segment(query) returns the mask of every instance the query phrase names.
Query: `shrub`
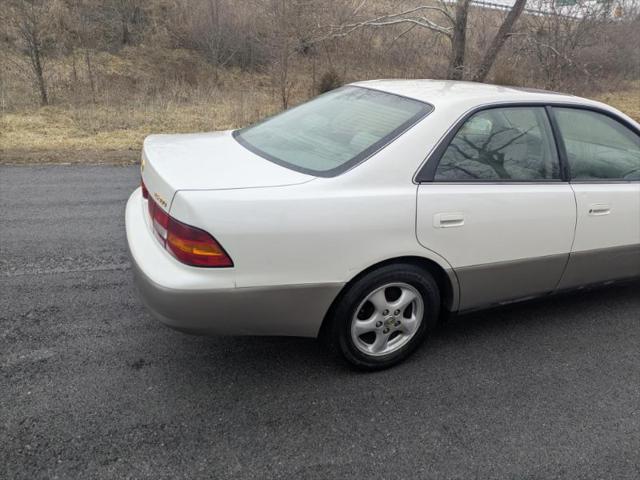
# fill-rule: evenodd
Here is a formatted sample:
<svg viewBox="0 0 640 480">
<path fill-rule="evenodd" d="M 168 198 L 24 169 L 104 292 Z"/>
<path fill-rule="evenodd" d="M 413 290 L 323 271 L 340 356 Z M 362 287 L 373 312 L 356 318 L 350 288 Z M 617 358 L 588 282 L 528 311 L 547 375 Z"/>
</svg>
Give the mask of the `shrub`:
<svg viewBox="0 0 640 480">
<path fill-rule="evenodd" d="M 339 87 L 342 85 L 342 80 L 338 73 L 333 69 L 326 72 L 321 76 L 318 87 L 318 93 L 324 93 Z"/>
</svg>

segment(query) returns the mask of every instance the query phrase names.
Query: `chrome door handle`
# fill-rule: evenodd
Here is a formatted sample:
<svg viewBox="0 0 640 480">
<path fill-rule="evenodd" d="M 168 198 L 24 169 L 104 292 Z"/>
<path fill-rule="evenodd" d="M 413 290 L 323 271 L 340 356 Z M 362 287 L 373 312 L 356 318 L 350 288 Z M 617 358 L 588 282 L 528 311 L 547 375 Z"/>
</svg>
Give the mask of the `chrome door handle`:
<svg viewBox="0 0 640 480">
<path fill-rule="evenodd" d="M 459 227 L 463 226 L 465 222 L 463 213 L 439 213 L 434 215 L 433 224 L 434 228 L 446 228 Z"/>
<path fill-rule="evenodd" d="M 588 212 L 590 216 L 600 216 L 607 215 L 611 213 L 611 209 L 609 205 L 605 204 L 593 204 L 589 206 L 589 212 Z"/>
</svg>

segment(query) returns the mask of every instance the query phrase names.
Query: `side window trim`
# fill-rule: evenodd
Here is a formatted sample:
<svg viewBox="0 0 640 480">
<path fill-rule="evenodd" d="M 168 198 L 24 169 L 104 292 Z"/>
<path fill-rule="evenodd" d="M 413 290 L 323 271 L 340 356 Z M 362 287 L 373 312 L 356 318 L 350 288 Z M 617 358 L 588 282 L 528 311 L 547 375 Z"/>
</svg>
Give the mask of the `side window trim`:
<svg viewBox="0 0 640 480">
<path fill-rule="evenodd" d="M 566 182 L 564 174 L 563 160 L 559 153 L 555 130 L 554 130 L 547 110 L 548 104 L 541 102 L 505 102 L 503 103 L 496 103 L 478 106 L 465 113 L 447 132 L 441 139 L 423 163 L 414 178 L 416 183 L 441 183 L 454 184 L 465 183 L 488 184 L 541 184 Z M 470 179 L 449 181 L 435 180 L 436 172 L 441 160 L 450 144 L 457 134 L 471 117 L 481 112 L 494 109 L 507 108 L 521 108 L 523 107 L 532 107 L 543 108 L 551 127 L 554 145 L 557 153 L 561 178 L 557 179 L 513 180 L 502 180 Z"/>
<path fill-rule="evenodd" d="M 555 113 L 551 105 L 545 105 L 545 110 L 550 123 L 558 158 L 560 165 L 561 178 L 563 182 L 570 182 L 571 177 L 570 166 L 563 137 L 562 137 Z"/>
<path fill-rule="evenodd" d="M 414 177 L 416 183 L 481 183 L 518 184 L 571 182 L 570 171 L 564 143 L 559 131 L 553 108 L 571 108 L 596 112 L 608 116 L 640 136 L 640 132 L 634 125 L 610 111 L 593 106 L 568 103 L 538 102 L 506 102 L 479 106 L 468 111 L 447 131 L 419 168 Z M 479 112 L 491 109 L 511 107 L 544 107 L 551 127 L 560 165 L 561 179 L 556 179 L 521 181 L 512 181 L 506 180 L 494 181 L 469 179 L 448 182 L 444 181 L 435 181 L 435 175 L 441 159 L 449 145 L 458 132 L 469 118 Z M 627 183 L 638 182 L 633 180 L 593 180 L 589 181 L 573 180 L 572 183 Z"/>
<path fill-rule="evenodd" d="M 614 113 L 607 110 L 585 105 L 567 104 L 550 104 L 545 106 L 551 123 L 559 154 L 564 175 L 566 170 L 566 178 L 569 183 L 582 184 L 617 184 L 638 183 L 640 180 L 610 179 L 573 179 L 571 175 L 571 171 L 563 136 L 561 135 L 554 108 L 561 108 L 590 111 L 596 113 L 604 115 L 628 129 L 640 137 L 640 130 L 625 119 L 620 117 Z"/>
</svg>

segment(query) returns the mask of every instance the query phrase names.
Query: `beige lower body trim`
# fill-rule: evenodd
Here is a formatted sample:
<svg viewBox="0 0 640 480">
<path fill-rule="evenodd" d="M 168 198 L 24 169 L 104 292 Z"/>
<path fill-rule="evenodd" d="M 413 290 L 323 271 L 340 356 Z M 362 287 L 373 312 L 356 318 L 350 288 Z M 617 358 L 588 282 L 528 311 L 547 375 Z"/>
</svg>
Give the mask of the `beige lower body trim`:
<svg viewBox="0 0 640 480">
<path fill-rule="evenodd" d="M 533 297 L 537 297 L 560 290 L 565 290 L 593 284 L 640 277 L 640 244 L 602 249 L 527 259 L 480 265 L 455 269 L 460 284 L 460 312 Z"/>
<path fill-rule="evenodd" d="M 585 285 L 640 276 L 640 244 L 608 248 L 571 253 L 565 272 L 558 286 L 560 290 L 569 289 Z"/>
<path fill-rule="evenodd" d="M 514 300 L 543 295 L 553 291 L 562 275 L 568 259 L 568 254 L 562 254 L 529 259 L 511 261 L 466 267 L 456 270 L 460 285 L 460 311 L 479 308 Z"/>
</svg>

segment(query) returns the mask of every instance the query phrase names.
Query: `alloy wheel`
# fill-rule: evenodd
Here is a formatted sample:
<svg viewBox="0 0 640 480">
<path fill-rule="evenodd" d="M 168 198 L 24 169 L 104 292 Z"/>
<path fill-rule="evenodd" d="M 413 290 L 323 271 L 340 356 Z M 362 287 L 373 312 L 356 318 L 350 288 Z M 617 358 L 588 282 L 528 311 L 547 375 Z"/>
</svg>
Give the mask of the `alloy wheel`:
<svg viewBox="0 0 640 480">
<path fill-rule="evenodd" d="M 422 296 L 417 289 L 406 283 L 389 283 L 375 289 L 365 297 L 356 310 L 351 323 L 351 339 L 357 349 L 368 355 L 375 356 L 383 356 L 397 351 L 409 342 L 418 330 L 423 319 L 424 309 L 424 302 Z"/>
</svg>

